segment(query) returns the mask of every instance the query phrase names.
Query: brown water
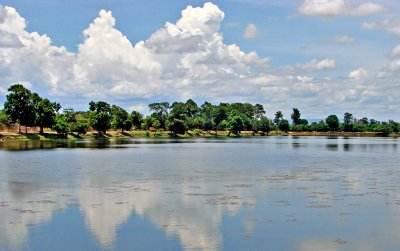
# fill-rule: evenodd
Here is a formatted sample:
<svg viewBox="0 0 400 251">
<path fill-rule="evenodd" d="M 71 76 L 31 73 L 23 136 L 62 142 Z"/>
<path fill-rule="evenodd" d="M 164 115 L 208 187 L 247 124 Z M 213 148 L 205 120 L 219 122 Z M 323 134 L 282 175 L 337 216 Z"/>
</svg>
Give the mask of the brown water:
<svg viewBox="0 0 400 251">
<path fill-rule="evenodd" d="M 398 250 L 400 243 L 400 140 L 393 138 L 256 137 L 234 139 L 158 140 L 121 140 L 97 142 L 80 141 L 76 142 L 0 142 L 0 250 L 96 250 L 100 249 L 133 250 Z"/>
</svg>

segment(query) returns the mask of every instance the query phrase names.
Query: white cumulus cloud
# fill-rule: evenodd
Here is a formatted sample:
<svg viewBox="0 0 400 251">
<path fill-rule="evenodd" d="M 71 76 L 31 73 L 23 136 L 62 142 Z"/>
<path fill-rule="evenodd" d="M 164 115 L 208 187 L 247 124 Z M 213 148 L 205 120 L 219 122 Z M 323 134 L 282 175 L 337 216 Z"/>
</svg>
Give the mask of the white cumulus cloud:
<svg viewBox="0 0 400 251">
<path fill-rule="evenodd" d="M 387 9 L 382 5 L 370 2 L 364 3 L 357 5 L 352 4 L 349 0 L 304 0 L 302 4 L 298 7 L 298 11 L 303 15 L 318 16 L 326 17 L 347 16 L 364 16 L 371 15 L 383 12 Z"/>
<path fill-rule="evenodd" d="M 312 59 L 311 61 L 304 64 L 300 64 L 296 66 L 298 66 L 298 68 L 309 71 L 316 71 L 327 70 L 336 68 L 336 64 L 335 60 L 327 58 L 322 60 Z"/>
<path fill-rule="evenodd" d="M 368 75 L 368 71 L 361 67 L 359 68 L 354 70 L 350 72 L 348 77 L 350 77 L 348 78 L 352 80 L 359 81 L 364 80 Z"/>
<path fill-rule="evenodd" d="M 258 32 L 257 27 L 253 24 L 249 24 L 246 28 L 244 33 L 243 36 L 246 39 L 253 39 L 257 37 L 258 36 Z"/>
<path fill-rule="evenodd" d="M 367 29 L 382 29 L 389 33 L 393 34 L 397 36 L 400 36 L 400 19 L 386 19 L 380 22 L 365 22 L 362 24 L 362 28 Z"/>
<path fill-rule="evenodd" d="M 245 53 L 236 45 L 228 45 L 223 42 L 223 37 L 219 30 L 224 14 L 215 4 L 205 3 L 203 7 L 188 7 L 182 11 L 182 16 L 175 24 L 167 22 L 164 26 L 152 34 L 149 39 L 132 44 L 127 37 L 115 28 L 116 21 L 110 11 L 101 10 L 98 17 L 83 32 L 84 39 L 76 53 L 69 52 L 63 47 L 52 46 L 49 36 L 26 32 L 26 21 L 11 7 L 1 7 L 0 32 L 4 34 L 10 34 L 10 38 L 0 43 L 14 48 L 0 49 L 0 79 L 3 84 L 24 80 L 31 81 L 36 87 L 49 90 L 52 95 L 94 98 L 116 97 L 121 98 L 147 98 L 157 96 L 190 97 L 194 95 L 207 96 L 210 88 L 219 83 L 228 82 L 240 85 L 242 77 L 251 75 L 251 67 L 268 64 L 269 58 L 259 58 L 256 52 Z"/>
</svg>

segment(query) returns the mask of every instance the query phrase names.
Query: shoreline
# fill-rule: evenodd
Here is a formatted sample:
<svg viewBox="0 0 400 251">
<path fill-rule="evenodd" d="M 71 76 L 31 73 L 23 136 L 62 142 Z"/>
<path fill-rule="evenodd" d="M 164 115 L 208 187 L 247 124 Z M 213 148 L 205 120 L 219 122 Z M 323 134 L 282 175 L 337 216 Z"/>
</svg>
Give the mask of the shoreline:
<svg viewBox="0 0 400 251">
<path fill-rule="evenodd" d="M 171 135 L 169 131 L 164 131 L 154 132 L 142 130 L 125 132 L 115 131 L 110 130 L 106 134 L 99 137 L 96 136 L 96 132 L 90 132 L 85 135 L 79 136 L 75 134 L 69 134 L 67 138 L 61 138 L 54 132 L 48 131 L 43 134 L 35 133 L 0 132 L 0 141 L 19 141 L 42 140 L 87 140 L 110 139 L 137 138 L 137 139 L 144 138 L 150 138 L 161 139 L 165 138 L 174 139 L 197 138 L 231 138 L 250 137 L 287 136 L 308 136 L 312 137 L 314 136 L 337 137 L 400 137 L 400 133 L 394 133 L 387 135 L 377 132 L 298 132 L 292 132 L 272 131 L 268 134 L 254 133 L 251 131 L 242 131 L 239 135 L 231 134 L 230 136 L 228 131 L 218 131 L 218 134 L 214 131 L 207 132 L 205 131 L 189 131 L 184 134 L 175 136 Z"/>
</svg>

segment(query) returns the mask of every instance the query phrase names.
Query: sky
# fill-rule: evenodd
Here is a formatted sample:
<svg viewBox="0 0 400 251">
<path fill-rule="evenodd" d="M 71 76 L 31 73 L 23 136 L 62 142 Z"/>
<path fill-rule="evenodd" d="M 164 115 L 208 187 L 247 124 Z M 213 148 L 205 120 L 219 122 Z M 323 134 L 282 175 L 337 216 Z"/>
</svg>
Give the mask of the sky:
<svg viewBox="0 0 400 251">
<path fill-rule="evenodd" d="M 32 0 L 28 1 L 0 0 L 0 103 L 4 102 L 8 86 L 17 83 L 21 83 L 41 96 L 61 103 L 64 108 L 71 107 L 77 110 L 88 110 L 88 102 L 101 100 L 122 106 L 129 111 L 135 110 L 148 114 L 147 103 L 185 101 L 190 98 L 200 104 L 207 101 L 217 104 L 221 102 L 246 102 L 263 104 L 270 118 L 280 109 L 286 118 L 290 118 L 292 108 L 298 108 L 305 119 L 323 119 L 332 113 L 342 117 L 346 111 L 358 118 L 366 117 L 381 120 L 400 120 L 400 5 L 394 0 L 359 1 L 355 0 L 235 0 L 207 1 L 103 0 Z"/>
</svg>

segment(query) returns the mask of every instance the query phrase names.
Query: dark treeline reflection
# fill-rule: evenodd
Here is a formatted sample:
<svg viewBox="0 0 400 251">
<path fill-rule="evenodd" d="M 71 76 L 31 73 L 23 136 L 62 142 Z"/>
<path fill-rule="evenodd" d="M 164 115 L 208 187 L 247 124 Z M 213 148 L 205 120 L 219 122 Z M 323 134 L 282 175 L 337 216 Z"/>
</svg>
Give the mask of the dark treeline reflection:
<svg viewBox="0 0 400 251">
<path fill-rule="evenodd" d="M 78 140 L 74 141 L 66 140 L 48 140 L 42 141 L 38 140 L 20 141 L 0 141 L 0 149 L 12 151 L 37 150 L 44 149 L 67 148 L 91 148 L 95 149 L 108 148 L 131 148 L 138 144 L 169 144 L 192 143 L 222 143 L 226 142 L 233 143 L 239 143 L 247 140 L 251 143 L 252 139 L 246 138 L 233 139 L 227 138 L 221 138 L 219 139 L 112 139 L 90 140 Z M 262 140 L 262 144 L 274 143 L 283 148 L 289 145 L 294 149 L 311 148 L 324 148 L 329 151 L 340 151 L 347 152 L 356 151 L 360 152 L 379 151 L 397 150 L 398 144 L 396 139 L 373 137 L 375 138 L 329 137 L 321 137 L 293 136 L 285 137 L 277 136 L 275 137 L 271 136 Z M 253 140 L 259 140 L 257 137 Z M 368 139 L 367 141 L 362 139 Z"/>
</svg>

